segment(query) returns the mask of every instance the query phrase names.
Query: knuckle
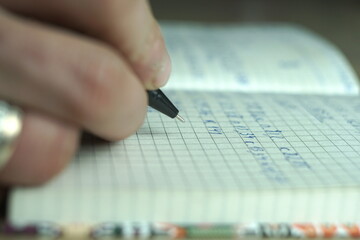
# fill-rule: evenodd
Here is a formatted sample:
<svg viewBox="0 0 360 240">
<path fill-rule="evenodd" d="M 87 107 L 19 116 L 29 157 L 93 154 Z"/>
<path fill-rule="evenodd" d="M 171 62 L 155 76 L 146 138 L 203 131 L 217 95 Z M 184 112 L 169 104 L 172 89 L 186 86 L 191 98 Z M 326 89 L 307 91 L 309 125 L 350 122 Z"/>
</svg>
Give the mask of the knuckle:
<svg viewBox="0 0 360 240">
<path fill-rule="evenodd" d="M 117 81 L 119 76 L 116 70 L 112 66 L 111 60 L 107 60 L 103 58 L 100 58 L 84 64 L 82 68 L 76 75 L 78 90 L 73 92 L 72 96 L 70 96 L 70 104 L 73 106 L 71 111 L 75 119 L 77 119 L 81 122 L 95 121 L 98 119 L 103 117 L 107 110 L 114 106 L 115 98 L 115 91 L 118 87 Z"/>
<path fill-rule="evenodd" d="M 96 59 L 91 60 L 81 64 L 81 69 L 77 68 L 76 79 L 78 82 L 77 89 L 69 91 L 68 101 L 71 119 L 79 124 L 86 129 L 95 134 L 110 140 L 117 140 L 126 138 L 137 130 L 142 124 L 145 117 L 147 105 L 147 98 L 143 87 L 126 63 L 121 60 L 117 55 L 111 52 L 110 54 L 98 54 Z"/>
</svg>

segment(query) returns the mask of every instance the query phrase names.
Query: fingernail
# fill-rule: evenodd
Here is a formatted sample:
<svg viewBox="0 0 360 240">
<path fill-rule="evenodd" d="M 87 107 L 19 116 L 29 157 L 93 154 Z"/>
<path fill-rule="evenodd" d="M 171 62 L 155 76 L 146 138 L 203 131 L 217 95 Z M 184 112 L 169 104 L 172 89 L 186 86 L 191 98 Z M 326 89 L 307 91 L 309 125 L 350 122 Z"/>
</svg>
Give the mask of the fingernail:
<svg viewBox="0 0 360 240">
<path fill-rule="evenodd" d="M 171 63 L 170 58 L 167 52 L 166 52 L 162 61 L 156 70 L 158 72 L 154 75 L 156 76 L 149 82 L 152 82 L 155 88 L 159 88 L 165 85 L 169 78 L 171 70 Z"/>
<path fill-rule="evenodd" d="M 170 74 L 171 69 L 171 65 L 170 58 L 165 46 L 164 40 L 160 36 L 147 50 L 148 53 L 141 62 L 135 63 L 135 69 L 138 75 L 147 89 L 157 89 L 166 84 Z"/>
</svg>

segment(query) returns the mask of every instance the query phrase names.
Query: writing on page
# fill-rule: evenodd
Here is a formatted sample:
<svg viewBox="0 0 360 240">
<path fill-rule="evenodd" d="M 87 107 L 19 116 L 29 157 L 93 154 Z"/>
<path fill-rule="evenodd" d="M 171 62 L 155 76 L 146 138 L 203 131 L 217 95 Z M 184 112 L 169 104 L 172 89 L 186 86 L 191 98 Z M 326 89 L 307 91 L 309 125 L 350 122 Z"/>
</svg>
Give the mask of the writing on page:
<svg viewBox="0 0 360 240">
<path fill-rule="evenodd" d="M 185 123 L 178 122 L 150 109 L 146 123 L 136 134 L 123 141 L 112 144 L 84 146 L 73 163 L 76 167 L 72 168 L 55 182 L 73 185 L 74 181 L 85 185 L 114 186 L 122 188 L 179 189 L 204 189 L 279 188 L 307 187 L 323 185 L 340 185 L 344 183 L 360 183 L 359 164 L 357 160 L 360 156 L 360 136 L 358 99 L 349 97 L 334 97 L 248 94 L 216 92 L 198 92 L 172 91 L 169 95 L 186 119 Z"/>
<path fill-rule="evenodd" d="M 284 25 L 244 25 L 224 26 L 180 25 L 172 24 L 168 26 L 164 24 L 163 29 L 173 64 L 173 73 L 167 87 L 169 89 L 206 90 L 224 90 L 264 92 L 310 93 L 335 94 L 355 94 L 359 93 L 357 78 L 346 60 L 334 46 L 317 36 L 299 27 Z"/>
<path fill-rule="evenodd" d="M 308 219 L 309 214 L 327 219 L 329 213 L 333 219 L 339 219 L 335 212 L 329 211 L 343 200 L 348 188 L 360 185 L 360 165 L 358 160 L 360 156 L 360 100 L 356 97 L 345 96 L 341 97 L 229 93 L 221 92 L 172 91 L 167 93 L 187 120 L 184 124 L 149 108 L 148 117 L 143 127 L 133 136 L 115 143 L 106 143 L 90 138 L 63 174 L 47 184 L 38 188 L 26 189 L 17 188 L 12 194 L 11 219 L 18 223 L 32 222 L 34 215 L 40 221 L 53 221 L 66 222 L 73 221 L 93 223 L 142 219 L 152 221 L 166 219 L 170 221 L 225 221 L 234 221 L 254 219 L 267 221 L 295 219 Z M 358 203 L 360 194 L 347 195 L 343 219 L 356 214 L 351 207 Z M 340 193 L 328 198 L 329 191 L 337 188 L 341 189 Z M 275 211 L 287 205 L 287 211 Z"/>
</svg>

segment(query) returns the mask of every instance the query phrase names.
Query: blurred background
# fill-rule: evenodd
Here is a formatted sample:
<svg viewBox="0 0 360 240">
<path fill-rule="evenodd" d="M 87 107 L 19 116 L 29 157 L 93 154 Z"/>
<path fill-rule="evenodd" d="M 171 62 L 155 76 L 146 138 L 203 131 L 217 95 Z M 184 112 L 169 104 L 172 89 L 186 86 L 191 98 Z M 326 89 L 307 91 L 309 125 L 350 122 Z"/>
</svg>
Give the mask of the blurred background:
<svg viewBox="0 0 360 240">
<path fill-rule="evenodd" d="M 360 77 L 360 0 L 180 0 L 150 0 L 154 14 L 159 20 L 173 20 L 190 21 L 213 22 L 260 22 L 269 21 L 297 23 L 307 27 L 323 36 L 339 47 L 349 60 Z"/>
</svg>

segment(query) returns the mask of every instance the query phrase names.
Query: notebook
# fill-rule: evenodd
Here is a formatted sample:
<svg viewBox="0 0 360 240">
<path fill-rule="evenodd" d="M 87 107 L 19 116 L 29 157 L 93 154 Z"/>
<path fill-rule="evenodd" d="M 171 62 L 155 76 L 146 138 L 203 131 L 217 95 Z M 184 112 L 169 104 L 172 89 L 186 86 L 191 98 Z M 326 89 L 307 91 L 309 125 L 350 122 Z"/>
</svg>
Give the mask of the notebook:
<svg viewBox="0 0 360 240">
<path fill-rule="evenodd" d="M 36 187 L 19 187 L 12 190 L 9 200 L 9 222 L 16 226 L 44 223 L 70 224 L 79 223 L 94 225 L 101 223 L 148 222 L 166 222 L 190 224 L 203 223 L 223 224 L 260 222 L 285 223 L 304 222 L 320 223 L 327 222 L 360 222 L 360 103 L 358 79 L 347 61 L 337 48 L 319 36 L 299 26 L 280 24 L 209 25 L 172 22 L 162 23 L 162 28 L 172 60 L 173 70 L 170 82 L 163 90 L 179 109 L 184 123 L 169 118 L 150 108 L 143 126 L 133 135 L 122 141 L 111 143 L 99 143 L 94 137 L 89 137 L 66 169 L 49 183 Z"/>
</svg>

